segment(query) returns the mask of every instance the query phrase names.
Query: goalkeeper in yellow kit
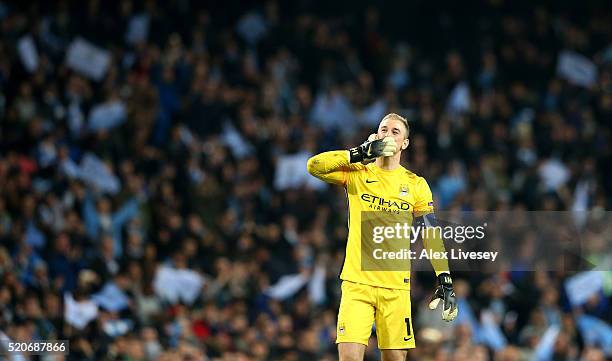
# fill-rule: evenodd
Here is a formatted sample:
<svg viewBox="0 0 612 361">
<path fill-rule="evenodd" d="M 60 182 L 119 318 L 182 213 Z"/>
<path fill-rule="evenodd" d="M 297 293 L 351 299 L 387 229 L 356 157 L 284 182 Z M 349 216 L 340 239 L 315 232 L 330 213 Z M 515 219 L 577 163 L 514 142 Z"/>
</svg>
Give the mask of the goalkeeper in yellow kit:
<svg viewBox="0 0 612 361">
<path fill-rule="evenodd" d="M 372 134 L 366 142 L 352 149 L 326 152 L 314 156 L 308 160 L 308 173 L 324 181 L 343 186 L 346 190 L 349 206 L 349 233 L 344 264 L 340 277 L 342 281 L 342 293 L 337 326 L 337 341 L 340 361 L 363 360 L 366 346 L 371 333 L 373 323 L 375 323 L 378 343 L 384 361 L 406 360 L 407 350 L 416 346 L 412 326 L 410 295 L 410 271 L 369 271 L 361 269 L 361 242 L 372 242 L 372 235 L 361 235 L 361 213 L 371 211 L 391 212 L 404 215 L 425 227 L 435 226 L 432 194 L 426 181 L 400 165 L 401 154 L 409 145 L 409 127 L 406 119 L 393 113 L 385 116 L 380 123 L 376 134 Z M 458 312 L 447 260 L 430 260 L 438 278 L 438 285 L 428 307 L 433 310 L 443 300 L 442 319 L 452 322 Z M 423 237 L 424 248 L 444 252 L 443 240 L 434 236 Z"/>
</svg>

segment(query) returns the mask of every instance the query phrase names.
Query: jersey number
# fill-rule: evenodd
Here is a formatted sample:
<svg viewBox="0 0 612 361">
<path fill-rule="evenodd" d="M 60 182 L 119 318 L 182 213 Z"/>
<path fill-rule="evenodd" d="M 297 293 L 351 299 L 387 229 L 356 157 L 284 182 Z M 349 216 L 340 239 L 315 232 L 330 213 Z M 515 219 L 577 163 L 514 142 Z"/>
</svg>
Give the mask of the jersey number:
<svg viewBox="0 0 612 361">
<path fill-rule="evenodd" d="M 405 320 L 407 331 L 407 336 L 409 337 L 404 337 L 404 341 L 407 341 L 411 339 L 412 338 L 411 331 L 410 322 L 410 318 L 405 318 Z"/>
</svg>

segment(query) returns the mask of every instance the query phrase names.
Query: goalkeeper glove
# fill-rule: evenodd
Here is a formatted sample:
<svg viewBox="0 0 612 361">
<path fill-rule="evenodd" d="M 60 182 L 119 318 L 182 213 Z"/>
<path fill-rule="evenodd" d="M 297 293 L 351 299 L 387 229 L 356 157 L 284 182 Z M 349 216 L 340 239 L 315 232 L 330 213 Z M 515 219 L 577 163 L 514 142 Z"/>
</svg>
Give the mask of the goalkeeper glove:
<svg viewBox="0 0 612 361">
<path fill-rule="evenodd" d="M 367 141 L 362 144 L 364 144 L 367 142 L 373 141 L 377 139 L 377 134 L 373 133 L 368 137 Z M 360 162 L 364 165 L 366 165 L 375 161 L 375 159 L 365 159 Z"/>
<path fill-rule="evenodd" d="M 456 298 L 452 285 L 452 280 L 449 273 L 441 273 L 438 277 L 438 284 L 429 303 L 429 310 L 435 310 L 440 302 L 443 301 L 442 319 L 449 322 L 454 320 L 458 314 L 458 310 Z"/>
<path fill-rule="evenodd" d="M 368 141 L 356 147 L 350 149 L 350 162 L 353 163 L 367 161 L 380 157 L 386 157 L 391 156 L 397 151 L 397 146 L 393 137 L 386 137 L 383 139 L 379 139 Z"/>
</svg>

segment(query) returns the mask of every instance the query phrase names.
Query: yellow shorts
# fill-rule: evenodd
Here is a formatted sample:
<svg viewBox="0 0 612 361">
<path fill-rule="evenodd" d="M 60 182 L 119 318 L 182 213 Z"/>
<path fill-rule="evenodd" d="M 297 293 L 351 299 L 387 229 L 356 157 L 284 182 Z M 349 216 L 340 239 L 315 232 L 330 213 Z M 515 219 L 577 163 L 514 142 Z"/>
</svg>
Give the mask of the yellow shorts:
<svg viewBox="0 0 612 361">
<path fill-rule="evenodd" d="M 412 325 L 410 295 L 410 290 L 390 289 L 366 285 L 343 280 L 341 288 L 342 294 L 338 318 L 336 343 L 352 342 L 367 345 L 372 331 L 372 326 L 375 321 L 378 349 L 407 349 L 416 347 Z"/>
</svg>

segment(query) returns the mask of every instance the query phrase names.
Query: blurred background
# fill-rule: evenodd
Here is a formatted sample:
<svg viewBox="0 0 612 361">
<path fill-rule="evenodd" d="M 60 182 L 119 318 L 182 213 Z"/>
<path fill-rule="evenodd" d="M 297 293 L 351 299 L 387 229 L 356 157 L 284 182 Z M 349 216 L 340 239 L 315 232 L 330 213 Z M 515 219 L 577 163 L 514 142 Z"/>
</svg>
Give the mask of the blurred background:
<svg viewBox="0 0 612 361">
<path fill-rule="evenodd" d="M 500 0 L 457 2 L 411 1 L 372 5 L 362 1 L 221 1 L 0 1 L 0 340 L 70 339 L 69 360 L 336 360 L 335 325 L 340 292 L 339 274 L 347 235 L 346 202 L 342 187 L 330 187 L 306 174 L 306 158 L 321 151 L 353 147 L 367 138 L 387 111 L 407 116 L 413 131 L 404 165 L 429 181 L 438 210 L 489 210 L 605 212 L 612 202 L 612 3 L 605 1 L 520 2 Z M 454 276 L 461 309 L 458 320 L 449 325 L 424 307 L 435 285 L 434 272 L 415 272 L 411 286 L 418 349 L 410 351 L 409 360 L 461 361 L 466 360 L 562 360 L 601 361 L 612 358 L 610 265 L 599 271 L 462 272 Z M 610 238 L 603 238 L 591 256 L 610 259 Z M 373 337 L 366 360 L 379 358 Z"/>
</svg>

